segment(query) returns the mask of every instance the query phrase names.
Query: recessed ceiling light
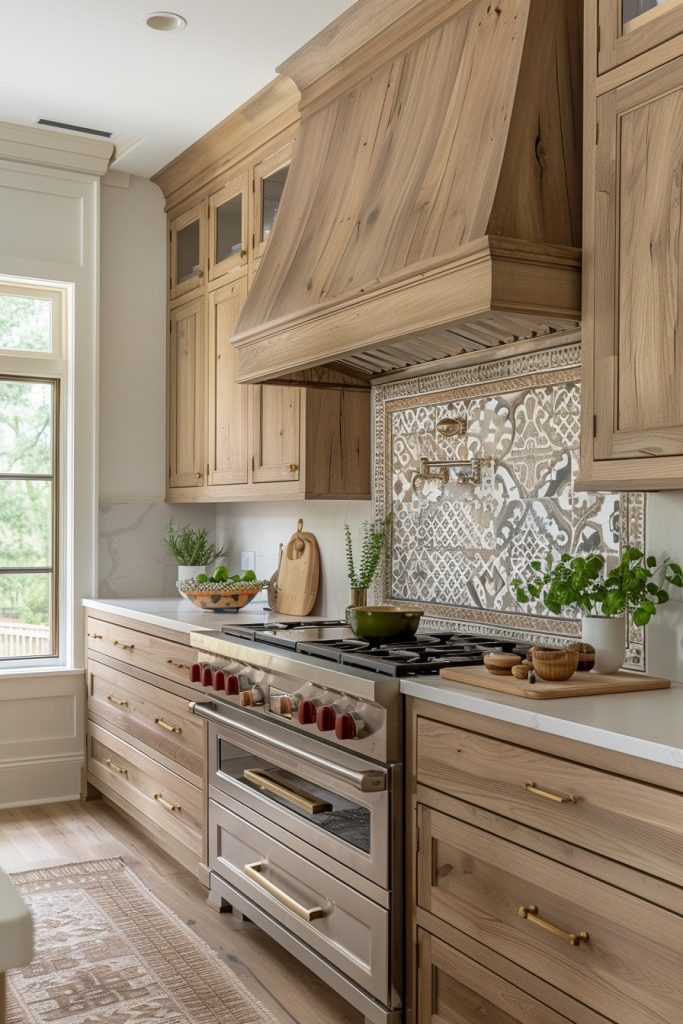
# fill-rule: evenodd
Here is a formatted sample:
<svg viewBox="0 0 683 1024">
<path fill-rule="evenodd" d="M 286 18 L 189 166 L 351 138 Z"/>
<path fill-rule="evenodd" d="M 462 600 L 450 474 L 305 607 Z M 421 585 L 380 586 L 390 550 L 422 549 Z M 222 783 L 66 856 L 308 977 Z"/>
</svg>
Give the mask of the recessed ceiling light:
<svg viewBox="0 0 683 1024">
<path fill-rule="evenodd" d="M 179 31 L 185 28 L 187 24 L 186 19 L 177 13 L 167 12 L 153 12 L 146 19 L 147 26 L 154 30 L 164 32 Z"/>
</svg>

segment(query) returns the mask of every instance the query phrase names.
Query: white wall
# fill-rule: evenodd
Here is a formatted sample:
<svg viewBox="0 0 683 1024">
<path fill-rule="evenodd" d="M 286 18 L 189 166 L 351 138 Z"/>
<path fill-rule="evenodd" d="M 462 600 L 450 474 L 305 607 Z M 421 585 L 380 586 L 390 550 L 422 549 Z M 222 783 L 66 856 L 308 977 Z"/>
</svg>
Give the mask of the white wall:
<svg viewBox="0 0 683 1024">
<path fill-rule="evenodd" d="M 647 672 L 683 682 L 683 592 L 677 591 L 677 598 L 660 607 L 647 629 Z M 683 564 L 683 490 L 650 494 L 647 499 L 647 551 L 659 557 L 669 556 L 676 563 Z"/>
<path fill-rule="evenodd" d="M 253 551 L 256 556 L 255 570 L 259 578 L 269 579 L 277 567 L 278 548 L 281 541 L 286 543 L 296 528 L 298 518 L 303 518 L 305 530 L 315 534 L 320 549 L 322 573 L 318 601 L 312 613 L 329 617 L 341 616 L 350 599 L 346 570 L 344 539 L 344 524 L 348 522 L 356 539 L 362 522 L 372 518 L 372 510 L 370 501 L 305 501 L 298 504 L 290 502 L 272 503 L 242 503 L 218 505 L 218 541 L 228 548 L 228 564 L 236 570 L 240 567 L 241 551 Z"/>
<path fill-rule="evenodd" d="M 214 504 L 171 507 L 164 504 L 166 456 L 166 217 L 159 187 L 140 177 L 109 173 L 102 181 L 101 206 L 101 288 L 99 460 L 99 597 L 135 597 L 176 596 L 174 564 L 161 543 L 169 518 L 214 530 L 216 513 Z"/>
</svg>

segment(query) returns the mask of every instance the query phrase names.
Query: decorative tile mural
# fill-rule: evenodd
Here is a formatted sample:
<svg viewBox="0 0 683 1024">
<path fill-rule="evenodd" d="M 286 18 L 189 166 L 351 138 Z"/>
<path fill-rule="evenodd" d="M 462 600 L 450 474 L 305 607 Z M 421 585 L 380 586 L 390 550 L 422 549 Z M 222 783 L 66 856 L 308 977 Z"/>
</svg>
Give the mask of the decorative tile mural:
<svg viewBox="0 0 683 1024">
<path fill-rule="evenodd" d="M 382 601 L 421 603 L 426 609 L 428 627 L 439 628 L 456 623 L 463 631 L 531 637 L 536 642 L 580 635 L 580 623 L 574 618 L 551 617 L 542 604 L 519 606 L 509 587 L 509 580 L 525 572 L 531 559 L 569 552 L 580 554 L 599 552 L 615 562 L 622 544 L 643 545 L 645 497 L 641 494 L 588 493 L 574 490 L 579 462 L 580 396 L 580 342 L 574 341 L 530 354 L 498 357 L 481 364 L 377 386 L 374 391 L 376 443 L 375 488 L 377 517 L 393 512 L 392 539 L 380 585 Z M 481 481 L 475 485 L 459 482 L 451 469 L 449 481 L 416 479 L 420 460 L 481 460 Z M 630 625 L 627 664 L 644 669 L 644 632 Z M 444 438 L 436 428 L 442 418 L 466 420 L 465 433 Z"/>
</svg>

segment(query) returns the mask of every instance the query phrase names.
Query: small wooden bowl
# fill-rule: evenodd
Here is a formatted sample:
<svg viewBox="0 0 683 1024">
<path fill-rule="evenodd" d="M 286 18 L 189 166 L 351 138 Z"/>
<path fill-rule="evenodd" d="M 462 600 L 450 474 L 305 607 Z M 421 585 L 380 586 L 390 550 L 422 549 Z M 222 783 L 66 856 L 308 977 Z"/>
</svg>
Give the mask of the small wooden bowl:
<svg viewBox="0 0 683 1024">
<path fill-rule="evenodd" d="M 577 651 L 579 658 L 577 667 L 577 671 L 584 672 L 592 670 L 595 666 L 596 652 L 594 647 L 590 644 L 583 642 L 576 642 L 568 645 L 566 649 L 572 651 Z"/>
<path fill-rule="evenodd" d="M 568 681 L 576 670 L 579 659 L 579 653 L 575 650 L 552 648 L 535 646 L 532 651 L 532 660 L 533 668 L 539 678 L 548 681 Z"/>
<path fill-rule="evenodd" d="M 511 673 L 517 680 L 527 680 L 532 667 L 525 662 L 520 663 L 522 664 L 513 665 L 511 669 Z"/>
<path fill-rule="evenodd" d="M 520 656 L 512 653 L 494 652 L 490 652 L 484 655 L 483 661 L 486 668 L 491 675 L 510 675 L 513 666 L 520 664 L 521 660 Z"/>
</svg>

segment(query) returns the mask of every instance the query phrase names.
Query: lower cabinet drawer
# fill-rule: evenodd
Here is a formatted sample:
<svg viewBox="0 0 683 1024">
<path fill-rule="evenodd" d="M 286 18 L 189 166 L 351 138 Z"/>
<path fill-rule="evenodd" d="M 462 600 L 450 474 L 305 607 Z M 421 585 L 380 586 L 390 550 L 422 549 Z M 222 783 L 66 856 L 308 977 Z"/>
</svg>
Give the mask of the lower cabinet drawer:
<svg viewBox="0 0 683 1024">
<path fill-rule="evenodd" d="M 419 906 L 433 915 L 619 1024 L 675 1024 L 683 1020 L 683 918 L 557 862 L 422 805 L 417 809 L 420 832 L 417 885 Z"/>
<path fill-rule="evenodd" d="M 388 944 L 389 917 L 388 912 L 323 870 L 210 799 L 209 804 L 209 859 L 211 869 L 268 913 L 335 966 L 381 1001 L 387 1002 L 389 985 Z"/>
<path fill-rule="evenodd" d="M 417 1024 L 571 1024 L 570 1020 L 521 990 L 517 987 L 429 933 L 418 929 L 419 963 L 417 1005 Z"/>
<path fill-rule="evenodd" d="M 138 750 L 94 723 L 88 722 L 88 776 L 95 786 L 100 782 L 135 808 L 143 812 L 149 826 L 159 833 L 159 844 L 163 847 L 163 832 L 172 836 L 199 858 L 202 852 L 202 791 Z"/>
<path fill-rule="evenodd" d="M 88 661 L 88 709 L 90 714 L 123 731 L 146 746 L 153 758 L 158 756 L 179 767 L 197 786 L 202 784 L 205 761 L 205 746 L 204 723 L 190 712 L 187 700 L 111 667 L 94 661 Z"/>
<path fill-rule="evenodd" d="M 192 663 L 196 660 L 195 653 L 191 647 L 127 627 L 89 616 L 87 620 L 88 650 L 95 655 L 105 655 L 140 669 L 189 685 L 189 676 Z"/>
</svg>

